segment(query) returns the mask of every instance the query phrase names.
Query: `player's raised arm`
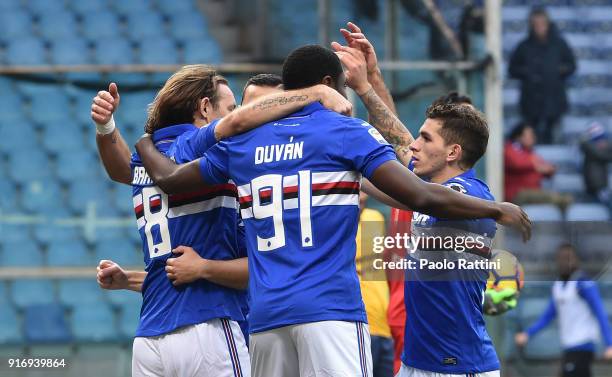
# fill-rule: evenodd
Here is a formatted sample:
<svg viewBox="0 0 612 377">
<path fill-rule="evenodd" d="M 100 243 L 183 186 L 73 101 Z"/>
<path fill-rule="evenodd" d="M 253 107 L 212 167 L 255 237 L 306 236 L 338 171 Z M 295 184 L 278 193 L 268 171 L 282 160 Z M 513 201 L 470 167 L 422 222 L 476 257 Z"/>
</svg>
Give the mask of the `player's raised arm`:
<svg viewBox="0 0 612 377">
<path fill-rule="evenodd" d="M 113 117 L 114 111 L 118 108 L 120 101 L 120 97 L 116 83 L 111 83 L 107 91 L 99 91 L 97 95 L 93 99 L 91 109 L 91 117 L 96 126 L 96 141 L 100 157 L 107 173 L 112 180 L 120 183 L 131 184 L 132 174 L 130 167 L 130 162 L 131 156 L 129 148 L 115 124 Z"/>
<path fill-rule="evenodd" d="M 375 186 L 388 195 L 416 211 L 441 218 L 456 219 L 492 218 L 498 223 L 518 229 L 523 235 L 524 240 L 530 239 L 531 223 L 528 217 L 521 208 L 511 203 L 499 203 L 465 195 L 442 185 L 425 182 L 396 161 L 392 160 L 384 163 L 375 170 L 370 179 Z"/>
<path fill-rule="evenodd" d="M 228 114 L 219 121 L 214 131 L 216 140 L 219 141 L 234 135 L 246 132 L 261 125 L 287 116 L 314 102 L 320 101 L 325 107 L 333 111 L 346 115 L 350 115 L 352 111 L 352 104 L 337 91 L 325 85 L 320 84 L 307 88 L 294 90 L 266 95 L 247 105 L 241 107 Z"/>
<path fill-rule="evenodd" d="M 204 181 L 199 168 L 199 159 L 186 163 L 178 165 L 157 150 L 149 134 L 144 134 L 136 144 L 136 149 L 149 176 L 163 191 L 169 194 L 188 192 L 200 189 L 208 184 Z"/>
<path fill-rule="evenodd" d="M 414 140 L 413 136 L 390 108 L 385 103 L 377 93 L 372 84 L 368 81 L 367 68 L 367 64 L 363 52 L 358 49 L 346 46 L 342 46 L 335 42 L 331 45 L 336 52 L 346 69 L 347 83 L 360 97 L 369 113 L 369 118 L 371 123 L 393 147 L 399 160 L 406 166 L 408 165 L 412 156 L 412 152 L 408 147 Z"/>
</svg>

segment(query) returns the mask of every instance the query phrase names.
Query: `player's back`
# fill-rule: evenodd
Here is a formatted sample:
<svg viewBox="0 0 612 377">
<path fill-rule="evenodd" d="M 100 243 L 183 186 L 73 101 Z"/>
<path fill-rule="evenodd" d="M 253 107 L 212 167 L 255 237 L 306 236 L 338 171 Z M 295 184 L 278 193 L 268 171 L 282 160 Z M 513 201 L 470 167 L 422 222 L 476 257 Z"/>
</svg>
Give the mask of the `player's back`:
<svg viewBox="0 0 612 377">
<path fill-rule="evenodd" d="M 202 165 L 204 177 L 214 181 L 205 166 L 213 166 L 219 180 L 221 170 L 230 176 L 237 184 L 242 218 L 245 223 L 249 254 L 250 292 L 251 296 L 249 324 L 253 332 L 294 324 L 327 320 L 366 321 L 355 268 L 355 238 L 358 222 L 359 189 L 362 171 L 367 177 L 382 163 L 394 158 L 393 151 L 381 137 L 372 136 L 377 132 L 364 121 L 342 116 L 327 110 L 317 103 L 309 106 L 287 118 L 266 124 L 248 133 L 231 138 L 226 142 L 212 148 L 207 156 L 210 165 Z"/>
<path fill-rule="evenodd" d="M 499 363 L 491 339 L 487 333 L 482 312 L 482 306 L 488 271 L 477 264 L 485 262 L 490 254 L 490 247 L 496 231 L 495 221 L 491 219 L 461 220 L 445 220 L 413 212 L 412 236 L 421 238 L 417 250 L 408 255 L 409 259 L 416 262 L 415 268 L 406 270 L 405 287 L 406 319 L 405 344 L 402 360 L 405 364 L 414 368 L 440 373 L 454 374 L 477 373 L 499 369 Z M 489 200 L 494 200 L 487 186 L 475 177 L 472 169 L 443 184 L 465 194 Z M 435 262 L 447 264 L 435 266 Z M 423 260 L 430 263 L 421 265 Z"/>
<path fill-rule="evenodd" d="M 174 255 L 170 252 L 179 245 L 192 246 L 203 258 L 221 260 L 234 259 L 245 255 L 239 250 L 237 239 L 236 189 L 234 185 L 225 183 L 200 191 L 176 195 L 167 195 L 150 180 L 138 155 L 134 154 L 132 158 L 133 182 L 133 198 L 138 227 L 142 240 L 147 276 L 143 285 L 143 303 L 137 336 L 154 336 L 170 332 L 180 327 L 203 322 L 216 318 L 228 318 L 242 321 L 241 303 L 244 293 L 203 280 L 175 287 L 165 274 L 166 260 Z M 193 159 L 178 145 L 173 144 L 177 136 L 196 131 L 192 125 L 178 125 L 162 129 L 153 134 L 156 145 L 162 153 L 172 152 L 172 157 L 180 163 Z"/>
</svg>

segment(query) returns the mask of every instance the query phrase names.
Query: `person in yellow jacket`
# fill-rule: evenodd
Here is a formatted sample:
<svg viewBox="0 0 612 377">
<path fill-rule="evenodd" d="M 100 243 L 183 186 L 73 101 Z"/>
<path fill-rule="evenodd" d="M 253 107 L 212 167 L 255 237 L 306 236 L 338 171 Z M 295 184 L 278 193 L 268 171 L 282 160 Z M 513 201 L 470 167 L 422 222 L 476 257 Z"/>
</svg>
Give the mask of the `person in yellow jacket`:
<svg viewBox="0 0 612 377">
<path fill-rule="evenodd" d="M 393 363 L 394 351 L 390 328 L 387 319 L 387 312 L 389 304 L 389 290 L 384 269 L 376 270 L 374 266 L 374 259 L 382 258 L 382 254 L 373 253 L 374 237 L 382 237 L 386 235 L 385 220 L 383 214 L 376 210 L 365 207 L 368 196 L 361 191 L 360 196 L 360 217 L 356 241 L 356 265 L 360 283 L 361 292 L 367 315 L 371 337 L 371 347 L 373 363 L 373 377 L 393 377 Z"/>
</svg>

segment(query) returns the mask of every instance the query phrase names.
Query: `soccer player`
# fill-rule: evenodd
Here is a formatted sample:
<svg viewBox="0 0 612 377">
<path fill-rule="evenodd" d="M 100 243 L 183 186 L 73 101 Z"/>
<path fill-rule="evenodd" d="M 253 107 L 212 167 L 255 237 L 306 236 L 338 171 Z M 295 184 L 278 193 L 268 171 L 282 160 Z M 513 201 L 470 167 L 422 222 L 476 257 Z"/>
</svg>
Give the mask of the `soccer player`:
<svg viewBox="0 0 612 377">
<path fill-rule="evenodd" d="M 282 79 L 279 75 L 273 74 L 258 74 L 248 79 L 243 88 L 241 105 L 247 105 L 257 98 L 270 94 L 279 92 L 283 90 Z"/>
<path fill-rule="evenodd" d="M 244 294 L 234 288 L 244 288 L 248 272 L 244 256 L 240 252 L 237 219 L 236 187 L 228 182 L 184 195 L 168 196 L 150 181 L 136 154 L 132 156 L 134 204 L 145 255 L 146 273 L 134 272 L 132 279 L 116 265 L 106 261 L 101 262 L 99 280 L 103 287 L 125 287 L 143 291 L 143 304 L 140 322 L 134 342 L 133 376 L 167 375 L 172 370 L 180 375 L 221 376 L 250 375 L 250 367 L 244 339 L 236 322 L 243 320 L 242 305 Z M 160 150 L 180 162 L 190 161 L 220 139 L 245 129 L 285 115 L 308 103 L 320 100 L 334 108 L 349 112 L 351 104 L 330 88 L 320 86 L 269 96 L 229 114 L 235 105 L 232 93 L 224 79 L 206 66 L 185 66 L 168 80 L 150 107 L 146 128 L 152 131 L 158 130 L 154 136 Z M 214 278 L 186 281 L 179 288 L 173 285 L 174 269 L 171 257 L 173 250 L 182 253 L 193 250 L 178 245 L 191 245 L 207 264 L 219 268 Z M 225 117 L 216 124 L 222 128 L 199 128 L 215 113 Z M 202 344 L 202 347 L 189 347 L 176 352 L 176 344 Z M 192 144 L 192 140 L 198 140 L 197 148 Z M 198 277 L 206 277 L 203 269 Z"/>
<path fill-rule="evenodd" d="M 407 269 L 405 279 L 405 303 L 407 316 L 401 369 L 399 375 L 403 377 L 459 375 L 499 376 L 499 363 L 494 348 L 485 328 L 482 306 L 488 273 L 485 268 L 462 271 L 450 267 L 440 270 L 423 267 Z M 447 103 L 436 103 L 427 110 L 427 117 L 416 140 L 397 118 L 389 117 L 389 110 L 382 107 L 371 89 L 356 90 L 372 117 L 387 120 L 373 123 L 385 138 L 392 141 L 400 159 L 405 163 L 419 176 L 435 184 L 448 187 L 460 193 L 492 201 L 493 197 L 484 183 L 476 178 L 472 167 L 485 152 L 488 140 L 488 126 L 483 116 L 470 105 Z M 496 231 L 495 220 L 486 218 L 460 221 L 450 220 L 447 216 L 431 215 L 415 208 L 413 215 L 411 234 L 425 240 L 449 237 L 455 241 L 471 237 L 481 241 L 475 245 L 458 245 L 462 247 L 420 244 L 409 254 L 409 259 L 420 265 L 421 261 L 454 261 L 456 267 L 460 259 L 471 262 L 481 260 L 489 255 L 491 243 Z M 350 47 L 343 46 L 341 59 L 349 61 L 349 75 L 354 74 L 355 64 L 351 64 L 356 55 Z M 459 255 L 455 250 L 463 251 Z"/>
<path fill-rule="evenodd" d="M 149 175 L 165 192 L 176 193 L 206 187 L 231 179 L 237 184 L 242 218 L 245 226 L 249 264 L 249 289 L 251 304 L 249 317 L 252 372 L 254 376 L 308 376 L 326 373 L 333 375 L 371 375 L 371 357 L 366 319 L 355 269 L 355 238 L 357 225 L 359 184 L 362 174 L 389 196 L 417 210 L 450 218 L 494 218 L 502 223 L 520 227 L 528 236 L 530 225 L 525 214 L 516 205 L 473 198 L 443 186 L 424 182 L 396 161 L 392 147 L 366 122 L 328 111 L 314 103 L 283 119 L 268 123 L 252 131 L 228 139 L 210 148 L 203 158 L 180 166 L 158 152 L 150 138 L 144 136 L 136 146 Z M 287 57 L 283 66 L 283 84 L 286 90 L 323 83 L 345 94 L 345 77 L 338 57 L 331 51 L 317 45 L 308 45 L 295 50 Z M 365 69 L 351 77 L 359 94 L 369 90 Z"/>
</svg>

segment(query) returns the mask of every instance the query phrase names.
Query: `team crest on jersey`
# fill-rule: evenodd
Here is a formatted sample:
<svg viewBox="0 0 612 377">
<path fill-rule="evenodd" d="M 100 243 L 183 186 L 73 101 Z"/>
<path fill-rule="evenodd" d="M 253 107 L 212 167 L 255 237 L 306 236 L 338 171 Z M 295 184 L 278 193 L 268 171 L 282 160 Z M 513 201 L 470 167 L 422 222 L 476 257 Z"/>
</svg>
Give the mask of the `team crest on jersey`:
<svg viewBox="0 0 612 377">
<path fill-rule="evenodd" d="M 467 192 L 467 191 L 464 186 L 456 182 L 452 182 L 445 185 L 446 186 L 452 189 L 461 193 L 466 194 Z"/>
<path fill-rule="evenodd" d="M 388 143 L 380 133 L 374 128 L 370 128 L 368 131 L 369 134 L 376 140 L 381 144 L 388 144 Z"/>
</svg>

